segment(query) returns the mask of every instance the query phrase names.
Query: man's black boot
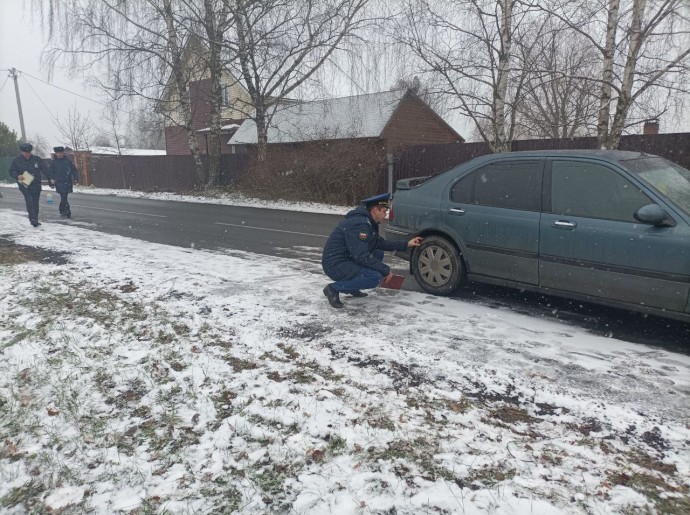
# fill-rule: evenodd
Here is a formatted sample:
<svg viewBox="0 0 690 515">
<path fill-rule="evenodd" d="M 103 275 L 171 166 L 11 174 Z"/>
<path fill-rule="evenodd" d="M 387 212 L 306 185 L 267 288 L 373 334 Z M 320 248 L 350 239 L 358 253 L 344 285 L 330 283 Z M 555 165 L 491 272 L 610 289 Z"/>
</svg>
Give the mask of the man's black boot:
<svg viewBox="0 0 690 515">
<path fill-rule="evenodd" d="M 366 297 L 369 295 L 368 294 L 359 290 L 352 290 L 354 291 L 347 292 L 347 294 L 353 297 L 360 298 Z"/>
<path fill-rule="evenodd" d="M 344 307 L 343 303 L 339 300 L 339 292 L 333 289 L 331 285 L 327 285 L 323 290 L 324 295 L 326 296 L 331 306 L 335 308 L 340 308 Z"/>
</svg>

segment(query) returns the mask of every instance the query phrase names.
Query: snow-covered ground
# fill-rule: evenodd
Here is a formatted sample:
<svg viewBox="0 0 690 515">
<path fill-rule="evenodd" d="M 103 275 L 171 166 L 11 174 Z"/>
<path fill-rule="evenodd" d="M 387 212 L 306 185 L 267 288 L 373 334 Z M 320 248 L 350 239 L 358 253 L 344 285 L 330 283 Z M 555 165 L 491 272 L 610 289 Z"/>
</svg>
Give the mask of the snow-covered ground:
<svg viewBox="0 0 690 515">
<path fill-rule="evenodd" d="M 30 228 L 25 213 L 2 208 L 0 219 L 0 504 L 1 513 L 246 513 L 353 514 L 486 513 L 509 514 L 690 512 L 690 356 L 592 335 L 572 326 L 416 292 L 375 290 L 365 299 L 345 299 L 346 309 L 330 309 L 321 291 L 326 281 L 316 263 L 233 251 L 215 252 L 164 246 L 95 232 L 67 220 Z"/>
<path fill-rule="evenodd" d="M 92 195 L 117 196 L 135 198 L 146 198 L 156 200 L 173 200 L 179 202 L 189 202 L 275 209 L 330 214 L 346 214 L 352 207 L 337 206 L 325 204 L 302 202 L 272 201 L 247 197 L 237 192 L 219 194 L 195 195 L 184 195 L 167 192 L 144 192 L 131 190 L 99 188 L 75 186 L 74 193 L 84 193 Z M 17 184 L 0 183 L 0 187 L 18 189 Z M 43 196 L 54 191 L 43 186 Z"/>
</svg>

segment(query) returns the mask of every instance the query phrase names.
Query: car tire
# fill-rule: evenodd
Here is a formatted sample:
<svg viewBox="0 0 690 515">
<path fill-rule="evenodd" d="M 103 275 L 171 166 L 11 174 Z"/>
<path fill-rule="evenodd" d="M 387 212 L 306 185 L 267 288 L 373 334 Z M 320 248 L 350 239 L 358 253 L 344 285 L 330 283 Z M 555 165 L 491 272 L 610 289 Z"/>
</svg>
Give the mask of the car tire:
<svg viewBox="0 0 690 515">
<path fill-rule="evenodd" d="M 412 258 L 412 271 L 417 282 L 424 290 L 430 293 L 443 296 L 452 294 L 457 289 L 465 278 L 465 267 L 461 257 L 453 244 L 445 238 L 438 236 L 432 236 L 424 239 L 419 247 L 415 249 Z"/>
</svg>

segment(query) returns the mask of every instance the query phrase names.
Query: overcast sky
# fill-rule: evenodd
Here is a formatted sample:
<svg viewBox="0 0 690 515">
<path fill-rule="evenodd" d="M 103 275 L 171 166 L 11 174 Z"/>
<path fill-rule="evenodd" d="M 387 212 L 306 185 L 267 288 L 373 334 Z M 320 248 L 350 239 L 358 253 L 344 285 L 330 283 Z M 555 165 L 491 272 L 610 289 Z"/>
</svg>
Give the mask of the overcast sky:
<svg viewBox="0 0 690 515">
<path fill-rule="evenodd" d="M 32 0 L 0 0 L 0 119 L 21 137 L 21 130 L 13 81 L 9 76 L 8 70 L 15 67 L 20 73 L 18 81 L 27 138 L 31 141 L 38 134 L 44 137 L 49 147 L 65 144 L 58 129 L 58 121 L 66 121 L 69 109 L 76 109 L 96 123 L 103 118 L 104 97 L 98 89 L 86 87 L 82 78 L 71 79 L 63 72 L 57 71 L 52 78 L 51 84 L 47 84 L 48 70 L 40 67 L 41 54 L 47 43 L 40 26 L 40 15 L 33 16 L 29 7 Z M 690 113 L 686 113 L 683 120 L 662 120 L 661 132 L 681 132 L 690 130 Z M 444 117 L 466 140 L 470 140 L 472 128 L 449 112 Z"/>
<path fill-rule="evenodd" d="M 7 70 L 15 67 L 20 73 L 18 83 L 27 138 L 31 141 L 36 134 L 40 134 L 50 147 L 65 144 L 57 128 L 57 120 L 66 120 L 69 109 L 75 108 L 85 115 L 89 113 L 91 120 L 98 120 L 101 116 L 103 105 L 94 101 L 103 101 L 99 90 L 86 88 L 80 79 L 70 80 L 65 73 L 57 72 L 52 80 L 52 85 L 47 83 L 47 70 L 41 68 L 40 59 L 45 43 L 38 15 L 32 17 L 29 7 L 31 0 L 0 0 L 0 120 L 6 124 L 21 137 L 21 131 L 14 85 Z"/>
</svg>

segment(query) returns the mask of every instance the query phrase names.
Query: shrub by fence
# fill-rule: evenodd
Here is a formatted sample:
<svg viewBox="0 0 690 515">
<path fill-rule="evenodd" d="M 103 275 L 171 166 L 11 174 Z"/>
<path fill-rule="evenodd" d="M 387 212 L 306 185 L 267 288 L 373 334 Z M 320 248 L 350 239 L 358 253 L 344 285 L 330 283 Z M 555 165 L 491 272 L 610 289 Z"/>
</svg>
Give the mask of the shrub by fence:
<svg viewBox="0 0 690 515">
<path fill-rule="evenodd" d="M 379 171 L 386 161 L 385 150 L 379 139 L 350 139 L 348 140 L 324 141 L 296 144 L 274 145 L 269 147 L 266 160 L 262 163 L 254 162 L 249 171 L 238 183 L 244 193 L 264 198 L 352 205 L 357 204 L 360 199 L 376 194 Z"/>
<path fill-rule="evenodd" d="M 13 183 L 17 182 L 9 175 L 9 168 L 13 159 L 12 157 L 0 157 L 0 182 Z"/>
</svg>

